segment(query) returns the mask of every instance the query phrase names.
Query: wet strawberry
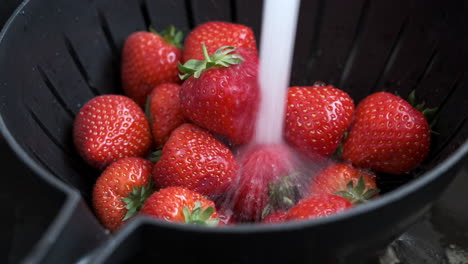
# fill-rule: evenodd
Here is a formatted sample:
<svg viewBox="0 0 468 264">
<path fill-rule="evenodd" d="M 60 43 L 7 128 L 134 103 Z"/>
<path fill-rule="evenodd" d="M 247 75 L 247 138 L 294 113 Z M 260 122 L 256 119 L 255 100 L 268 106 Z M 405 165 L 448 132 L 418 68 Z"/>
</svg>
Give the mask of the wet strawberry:
<svg viewBox="0 0 468 264">
<path fill-rule="evenodd" d="M 149 114 L 151 117 L 151 125 L 153 136 L 157 149 L 163 148 L 162 147 L 169 137 L 171 132 L 185 121 L 180 104 L 179 95 L 181 86 L 174 83 L 167 83 L 156 86 L 150 94 L 149 109 Z"/>
<path fill-rule="evenodd" d="M 118 95 L 102 95 L 92 99 L 83 106 L 77 116 L 74 123 L 73 137 L 76 148 L 78 152 L 85 161 L 92 166 L 99 169 L 103 169 L 108 165 L 119 158 L 135 156 L 141 157 L 147 155 L 151 146 L 151 134 L 149 124 L 147 118 L 139 106 L 133 101 L 130 98 Z"/>
<path fill-rule="evenodd" d="M 362 203 L 374 197 L 379 191 L 377 188 L 375 175 L 370 171 L 356 168 L 347 164 L 332 164 L 322 170 L 313 179 L 310 186 L 310 191 L 311 195 L 332 194 L 336 194 L 348 199 L 353 203 Z"/>
<path fill-rule="evenodd" d="M 296 205 L 289 210 L 286 220 L 304 220 L 324 217 L 328 216 L 348 210 L 352 207 L 352 203 L 346 199 L 340 196 L 326 194 L 324 195 L 313 196 L 302 200 Z"/>
<path fill-rule="evenodd" d="M 401 98 L 390 93 L 384 92 L 379 92 L 369 96 L 359 103 L 356 109 L 355 118 L 350 132 L 343 145 L 343 152 L 342 157 L 357 166 L 391 174 L 401 174 L 410 171 L 419 165 L 428 154 L 430 146 L 430 127 L 423 113 L 412 107 L 408 102 Z"/>
<path fill-rule="evenodd" d="M 296 176 L 297 163 L 293 154 L 284 144 L 273 144 L 271 145 L 257 145 L 251 146 L 241 152 L 238 158 L 240 167 L 239 176 L 231 191 L 234 193 L 233 200 L 234 205 L 233 210 L 237 221 L 253 221 L 257 222 L 261 220 L 263 215 L 279 210 L 283 210 L 294 205 L 299 195 L 299 191 L 296 185 Z M 271 208 L 267 208 L 270 204 Z"/>
<path fill-rule="evenodd" d="M 205 58 L 201 47 L 203 43 L 206 45 L 209 55 L 215 53 L 215 51 L 224 46 L 233 46 L 239 48 L 250 48 L 256 50 L 256 44 L 254 35 L 251 29 L 244 25 L 216 21 L 204 23 L 198 26 L 188 35 L 185 41 L 184 51 L 183 54 L 185 62 L 191 59 L 202 60 Z"/>
<path fill-rule="evenodd" d="M 354 106 L 353 101 L 348 94 L 330 85 L 325 86 L 317 84 L 311 87 L 291 87 L 288 91 L 285 130 L 285 139 L 295 148 L 304 154 L 312 158 L 317 158 L 317 156 L 323 156 L 328 157 L 332 155 L 338 147 L 353 118 Z"/>
<path fill-rule="evenodd" d="M 207 129 L 211 132 L 224 136 L 236 144 L 243 144 L 249 142 L 253 135 L 259 100 L 259 89 L 257 78 L 258 59 L 256 54 L 252 49 L 225 47 L 218 50 L 214 55 L 210 56 L 205 52 L 205 61 L 196 61 L 192 60 L 179 67 L 180 71 L 184 73 L 182 77 L 187 80 L 181 86 L 180 99 L 184 115 L 196 124 Z"/>
<path fill-rule="evenodd" d="M 198 193 L 181 187 L 170 187 L 160 190 L 151 195 L 146 201 L 141 209 L 141 214 L 150 216 L 164 221 L 213 226 L 218 225 L 219 221 L 214 202 L 207 199 Z"/>
<path fill-rule="evenodd" d="M 181 186 L 203 194 L 214 199 L 222 194 L 230 187 L 237 172 L 238 167 L 231 150 L 218 140 L 207 131 L 192 124 L 183 124 L 173 131 L 169 139 L 162 150 L 162 154 L 160 159 L 154 168 L 154 178 L 156 186 L 163 188 L 171 186 Z"/>
<path fill-rule="evenodd" d="M 287 217 L 288 213 L 287 211 L 277 211 L 279 212 L 272 213 L 266 216 L 261 222 L 263 224 L 276 224 L 285 222 Z"/>
<path fill-rule="evenodd" d="M 122 53 L 122 67 L 121 72 L 122 86 L 125 93 L 134 100 L 143 108 L 147 97 L 155 86 L 167 82 L 179 82 L 177 66 L 182 57 L 181 45 L 182 37 L 182 33 L 177 31 L 172 27 L 166 30 L 159 35 L 155 31 L 147 32 L 139 31 L 130 35 L 125 42 Z"/>
<path fill-rule="evenodd" d="M 109 166 L 103 172 L 98 179 L 93 190 L 93 206 L 97 217 L 104 226 L 111 231 L 115 231 L 128 219 L 137 213 L 144 202 L 152 193 L 151 175 L 153 164 L 145 159 L 134 157 L 130 157 L 120 159 Z"/>
</svg>

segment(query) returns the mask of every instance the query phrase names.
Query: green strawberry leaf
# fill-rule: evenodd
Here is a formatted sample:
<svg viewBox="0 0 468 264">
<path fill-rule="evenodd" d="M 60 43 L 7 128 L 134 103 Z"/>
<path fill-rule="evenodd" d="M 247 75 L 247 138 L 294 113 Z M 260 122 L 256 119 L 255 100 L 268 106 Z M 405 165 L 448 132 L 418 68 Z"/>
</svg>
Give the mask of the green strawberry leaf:
<svg viewBox="0 0 468 264">
<path fill-rule="evenodd" d="M 172 25 L 170 26 L 161 32 L 161 34 L 160 34 L 166 42 L 167 43 L 172 45 L 180 49 L 184 48 L 183 47 L 182 45 L 183 35 L 182 31 L 178 30 Z"/>
<path fill-rule="evenodd" d="M 214 208 L 210 206 L 204 209 L 201 206 L 200 200 L 196 201 L 195 205 L 192 211 L 189 210 L 188 207 L 184 206 L 183 211 L 185 223 L 192 224 L 200 225 L 213 226 L 217 226 L 219 222 L 219 219 L 210 219 L 214 212 Z"/>
<path fill-rule="evenodd" d="M 149 182 L 146 184 L 139 187 L 133 186 L 133 190 L 127 197 L 120 199 L 127 204 L 126 205 L 127 212 L 122 221 L 126 221 L 138 213 L 144 203 L 154 191 L 152 179 L 150 178 Z"/>
<path fill-rule="evenodd" d="M 342 190 L 334 193 L 334 194 L 342 197 L 348 200 L 352 203 L 355 204 L 359 204 L 367 202 L 369 200 L 378 194 L 381 191 L 378 189 L 370 189 L 366 191 L 365 188 L 366 190 L 365 182 L 363 176 L 361 175 L 358 180 L 358 181 L 355 187 L 354 184 L 352 180 L 348 182 L 347 187 L 346 185 L 347 190 Z"/>
<path fill-rule="evenodd" d="M 204 60 L 197 60 L 193 59 L 188 61 L 184 64 L 179 63 L 178 68 L 181 73 L 178 77 L 183 80 L 189 79 L 188 78 L 193 75 L 195 78 L 199 78 L 202 73 L 206 70 L 211 68 L 222 67 L 230 67 L 231 65 L 240 64 L 244 59 L 243 57 L 237 54 L 230 54 L 236 50 L 236 48 L 229 46 L 225 46 L 218 49 L 214 54 L 210 56 L 204 43 L 203 42 L 202 47 L 204 56 Z"/>
</svg>

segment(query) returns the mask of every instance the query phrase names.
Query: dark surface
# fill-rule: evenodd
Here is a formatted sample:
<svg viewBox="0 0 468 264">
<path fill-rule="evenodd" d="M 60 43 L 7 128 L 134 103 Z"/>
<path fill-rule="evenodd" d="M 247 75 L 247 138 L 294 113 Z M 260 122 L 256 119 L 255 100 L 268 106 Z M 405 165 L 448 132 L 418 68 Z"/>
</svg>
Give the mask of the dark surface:
<svg viewBox="0 0 468 264">
<path fill-rule="evenodd" d="M 0 51 L 0 64 L 7 65 L 11 75 L 20 77 L 0 80 L 0 90 L 8 92 L 8 100 L 1 99 L 1 108 L 5 123 L 26 153 L 47 172 L 48 177 L 56 177 L 68 185 L 79 189 L 84 198 L 89 200 L 90 189 L 97 173 L 84 165 L 72 148 L 70 133 L 71 123 L 76 113 L 86 100 L 97 94 L 120 91 L 118 73 L 119 51 L 126 36 L 133 31 L 144 29 L 151 23 L 158 29 L 174 21 L 186 31 L 196 23 L 216 19 L 232 19 L 252 25 L 258 37 L 259 29 L 259 0 L 249 5 L 250 1 L 173 1 L 169 7 L 163 7 L 155 1 L 120 1 L 32 1 L 18 17 L 15 30 Z M 442 105 L 439 124 L 435 129 L 442 135 L 435 138 L 431 157 L 415 175 L 421 175 L 449 156 L 461 143 L 465 142 L 468 134 L 467 113 L 466 53 L 467 35 L 461 25 L 466 24 L 466 10 L 456 4 L 442 4 L 437 1 L 401 1 L 379 4 L 372 1 L 357 1 L 346 8 L 337 8 L 338 1 L 302 1 L 301 18 L 294 62 L 296 66 L 292 76 L 294 84 L 308 84 L 317 79 L 333 83 L 348 91 L 357 100 L 371 90 L 399 90 L 403 96 L 414 87 L 427 102 Z M 215 240 L 220 245 L 237 242 L 235 252 L 245 252 L 243 256 L 235 254 L 230 260 L 246 261 L 245 256 L 263 259 L 258 253 L 264 251 L 272 261 L 287 260 L 291 262 L 357 254 L 381 247 L 424 213 L 425 205 L 435 197 L 454 175 L 447 173 L 415 192 L 391 204 L 363 214 L 361 219 L 345 218 L 333 225 L 329 223 L 318 228 L 302 227 L 278 233 L 272 232 L 237 234 L 233 233 L 206 235 L 197 231 L 180 232 L 179 228 L 144 223 L 131 232 L 127 228 L 118 238 L 123 244 L 111 244 L 105 249 L 126 248 L 124 255 L 156 256 L 166 251 L 154 251 L 154 246 L 165 245 L 164 234 L 175 244 L 192 237 L 192 241 Z M 26 170 L 9 151 L 1 151 L 8 172 L 7 189 L 0 194 L 7 213 L 16 217 L 3 219 L 6 237 L 5 256 L 13 263 L 26 255 L 50 225 L 64 203 L 65 195 Z M 459 191 L 446 193 L 429 216 L 433 223 L 408 234 L 428 233 L 426 228 L 446 234 L 442 246 L 454 243 L 462 247 L 466 246 L 465 231 L 459 233 L 466 219 L 467 200 L 465 195 L 467 174 L 460 174 L 453 188 Z M 98 257 L 108 263 L 124 259 L 113 250 Z M 1 14 L 7 14 L 16 2 L 1 0 Z M 67 246 L 74 239 L 63 237 L 53 249 Z M 173 17 L 161 12 L 162 8 L 182 11 Z M 87 208 L 82 207 L 77 211 L 85 219 L 91 215 Z M 401 243 L 394 248 L 402 254 L 406 246 Z M 50 262 L 58 257 L 52 251 L 46 257 Z M 282 237 L 282 243 L 261 244 Z M 312 257 L 309 250 L 322 249 Z M 83 232 L 89 232 L 88 226 L 82 224 Z M 282 251 L 285 245 L 289 246 L 289 253 Z M 365 236 L 357 226 L 366 228 Z M 70 228 L 78 230 L 79 226 L 70 224 Z M 354 238 L 343 239 L 343 233 Z M 311 242 L 310 237 L 323 238 Z M 297 252 L 292 260 L 291 252 Z M 211 12 L 220 9 L 224 12 Z"/>
</svg>

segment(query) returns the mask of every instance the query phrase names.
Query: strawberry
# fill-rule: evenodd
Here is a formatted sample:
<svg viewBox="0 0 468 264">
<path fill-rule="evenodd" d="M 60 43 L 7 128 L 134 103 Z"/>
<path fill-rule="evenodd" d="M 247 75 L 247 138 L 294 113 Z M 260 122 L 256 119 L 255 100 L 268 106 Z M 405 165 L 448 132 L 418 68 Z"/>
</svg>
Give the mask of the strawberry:
<svg viewBox="0 0 468 264">
<path fill-rule="evenodd" d="M 233 193 L 233 210 L 237 221 L 260 221 L 263 215 L 270 213 L 270 211 L 283 210 L 293 206 L 298 199 L 299 193 L 297 182 L 297 164 L 292 153 L 284 144 L 274 144 L 272 145 L 253 145 L 241 152 L 238 158 L 240 167 L 239 176 L 236 183 L 231 190 Z"/>
<path fill-rule="evenodd" d="M 261 222 L 261 223 L 266 224 L 274 224 L 281 223 L 285 222 L 288 215 L 288 212 L 286 211 L 277 211 L 279 212 L 272 213 L 266 216 Z"/>
<path fill-rule="evenodd" d="M 182 54 L 181 47 L 181 42 L 183 37 L 181 31 L 176 31 L 174 27 L 170 27 L 159 35 L 152 29 L 148 32 L 141 31 L 131 34 L 125 41 L 122 53 L 122 65 L 121 72 L 122 86 L 125 93 L 134 100 L 143 108 L 147 97 L 155 86 L 167 82 L 179 82 L 177 65 L 181 59 Z"/>
<path fill-rule="evenodd" d="M 351 129 L 348 136 L 344 142 L 342 158 L 357 166 L 391 174 L 400 174 L 408 172 L 418 166 L 428 154 L 430 146 L 430 127 L 424 115 L 413 107 L 405 100 L 388 92 L 379 92 L 369 96 L 359 103 L 356 109 L 355 118 Z"/>
<path fill-rule="evenodd" d="M 312 158 L 316 158 L 322 156 L 328 157 L 332 155 L 339 145 L 352 120 L 354 109 L 354 105 L 353 101 L 348 94 L 330 85 L 325 86 L 318 84 L 311 87 L 291 87 L 288 91 L 285 125 L 285 138 L 291 145 L 304 154 Z"/>
<path fill-rule="evenodd" d="M 167 83 L 156 86 L 150 94 L 148 109 L 150 113 L 147 113 L 150 117 L 152 132 L 157 149 L 160 149 L 168 139 L 171 132 L 180 125 L 184 123 L 184 117 L 180 106 L 179 93 L 181 86 L 175 83 Z"/>
<path fill-rule="evenodd" d="M 253 49 L 226 47 L 221 48 L 214 55 L 209 56 L 204 46 L 205 61 L 190 60 L 178 68 L 185 74 L 181 77 L 186 80 L 182 85 L 180 93 L 180 100 L 184 115 L 198 125 L 227 138 L 237 145 L 249 142 L 253 135 L 255 122 L 259 101 L 259 88 L 257 80 L 258 58 Z"/>
<path fill-rule="evenodd" d="M 364 202 L 376 195 L 379 191 L 377 188 L 375 175 L 370 171 L 359 169 L 347 164 L 333 164 L 326 167 L 315 176 L 312 181 L 310 187 L 310 192 L 312 195 L 331 194 L 336 194 L 348 199 L 355 204 Z"/>
<path fill-rule="evenodd" d="M 194 125 L 190 124 L 183 124 L 173 131 L 166 144 L 164 145 L 159 162 L 155 165 L 153 174 L 156 186 L 163 188 L 171 186 L 181 186 L 210 197 L 215 198 L 220 195 L 230 186 L 237 171 L 237 164 L 231 150 L 205 130 Z"/>
<path fill-rule="evenodd" d="M 256 42 L 252 29 L 243 25 L 224 22 L 208 22 L 198 26 L 186 37 L 183 54 L 184 62 L 192 59 L 201 60 L 205 57 L 201 48 L 203 42 L 206 46 L 209 54 L 213 54 L 215 51 L 224 46 L 232 46 L 240 48 L 250 48 L 256 50 Z"/>
<path fill-rule="evenodd" d="M 346 199 L 340 196 L 334 195 L 324 194 L 322 195 L 312 196 L 308 198 L 304 199 L 300 201 L 293 207 L 289 211 L 286 220 L 304 220 L 324 217 L 341 212 L 347 210 L 352 207 L 352 203 Z"/>
<path fill-rule="evenodd" d="M 151 146 L 151 134 L 149 124 L 145 115 L 139 106 L 133 101 L 126 97 L 118 95 L 102 95 L 92 99 L 83 106 L 77 116 L 74 123 L 73 137 L 76 148 L 78 152 L 85 161 L 92 166 L 101 170 L 114 161 L 120 158 L 135 156 L 144 156 L 148 153 Z"/>
<path fill-rule="evenodd" d="M 138 212 L 143 203 L 152 193 L 151 175 L 152 167 L 152 163 L 144 159 L 135 157 L 126 157 L 118 160 L 107 167 L 98 178 L 93 190 L 93 206 L 97 217 L 105 227 L 114 232 L 128 219 Z"/>
<path fill-rule="evenodd" d="M 146 215 L 169 222 L 173 222 L 194 224 L 214 226 L 218 225 L 219 221 L 214 202 L 207 199 L 198 193 L 181 187 L 167 187 L 169 188 L 162 189 L 152 194 L 146 201 L 141 209 L 141 214 Z"/>
</svg>

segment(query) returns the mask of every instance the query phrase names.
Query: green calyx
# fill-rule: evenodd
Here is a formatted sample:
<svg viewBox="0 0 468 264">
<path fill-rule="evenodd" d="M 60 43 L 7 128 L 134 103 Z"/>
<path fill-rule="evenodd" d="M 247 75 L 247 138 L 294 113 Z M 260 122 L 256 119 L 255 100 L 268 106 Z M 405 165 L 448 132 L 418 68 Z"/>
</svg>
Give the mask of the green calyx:
<svg viewBox="0 0 468 264">
<path fill-rule="evenodd" d="M 153 163 L 157 163 L 160 159 L 162 155 L 162 150 L 158 150 L 153 152 L 152 152 L 145 158 L 148 160 Z"/>
<path fill-rule="evenodd" d="M 213 55 L 209 55 L 206 47 L 203 42 L 202 47 L 205 60 L 198 60 L 192 59 L 188 61 L 184 64 L 179 63 L 178 66 L 179 71 L 183 73 L 178 76 L 183 80 L 187 80 L 192 74 L 195 78 L 199 78 L 201 74 L 206 70 L 211 68 L 222 67 L 228 67 L 232 65 L 239 64 L 244 61 L 243 57 L 237 54 L 232 54 L 237 48 L 230 46 L 225 46 L 218 49 Z"/>
<path fill-rule="evenodd" d="M 182 42 L 183 38 L 183 34 L 182 31 L 178 30 L 172 25 L 171 25 L 160 33 L 160 34 L 156 32 L 154 28 L 150 26 L 149 31 L 155 34 L 156 34 L 160 35 L 165 41 L 165 42 L 178 48 L 181 49 L 183 48 Z"/>
<path fill-rule="evenodd" d="M 269 184 L 269 204 L 263 209 L 262 214 L 262 219 L 271 213 L 278 210 L 285 211 L 294 206 L 298 202 L 300 198 L 300 194 L 299 189 L 296 183 L 299 173 L 296 172 L 289 175 L 281 178 L 277 181 Z"/>
<path fill-rule="evenodd" d="M 154 192 L 152 180 L 150 178 L 150 180 L 147 184 L 143 185 L 140 187 L 133 186 L 133 191 L 128 195 L 130 196 L 120 199 L 127 204 L 126 205 L 127 212 L 123 219 L 123 221 L 125 221 L 129 219 L 139 212 L 144 203 L 151 195 Z"/>
<path fill-rule="evenodd" d="M 184 216 L 185 220 L 185 223 L 192 224 L 210 226 L 217 226 L 219 222 L 219 219 L 210 219 L 214 212 L 214 208 L 210 206 L 205 209 L 204 210 L 201 206 L 200 200 L 196 201 L 195 206 L 191 212 L 190 211 L 186 206 L 184 206 L 183 211 Z"/>
<path fill-rule="evenodd" d="M 350 201 L 351 203 L 356 204 L 361 204 L 366 202 L 379 193 L 381 191 L 378 189 L 370 189 L 366 191 L 366 188 L 364 180 L 362 175 L 361 175 L 358 180 L 358 181 L 355 187 L 352 180 L 347 184 L 347 190 L 345 191 L 339 191 L 334 194 L 342 197 Z"/>
<path fill-rule="evenodd" d="M 429 108 L 425 106 L 425 102 L 423 102 L 419 104 L 416 103 L 416 97 L 415 90 L 413 90 L 408 96 L 407 100 L 411 106 L 412 106 L 417 110 L 421 112 L 426 118 L 431 127 L 432 128 L 434 124 L 435 124 L 434 119 L 438 111 L 438 107 L 433 108 Z"/>
</svg>

